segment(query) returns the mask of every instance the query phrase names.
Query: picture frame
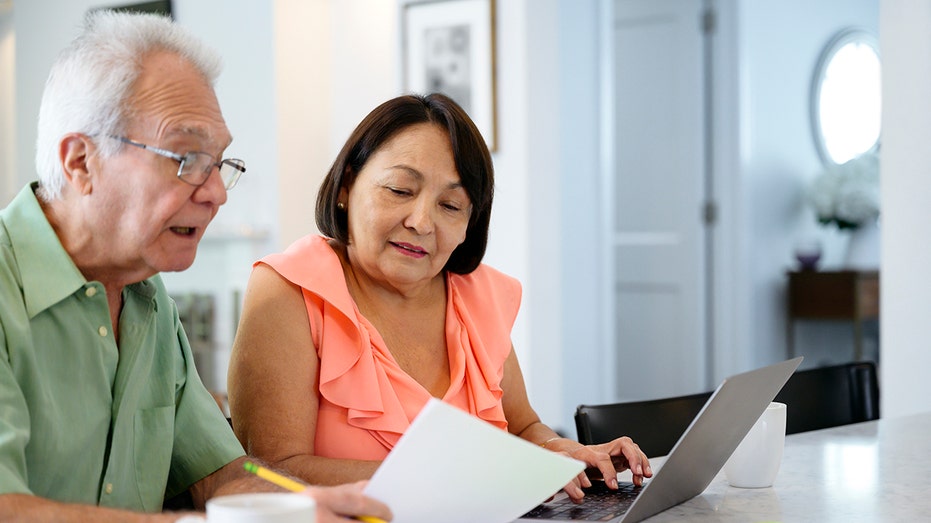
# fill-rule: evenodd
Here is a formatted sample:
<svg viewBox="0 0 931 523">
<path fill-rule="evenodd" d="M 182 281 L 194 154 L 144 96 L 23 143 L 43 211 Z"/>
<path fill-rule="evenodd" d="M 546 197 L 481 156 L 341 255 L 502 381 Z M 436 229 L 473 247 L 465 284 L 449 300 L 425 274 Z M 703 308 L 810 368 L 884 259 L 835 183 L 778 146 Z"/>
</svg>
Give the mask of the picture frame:
<svg viewBox="0 0 931 523">
<path fill-rule="evenodd" d="M 404 90 L 409 93 L 425 94 L 440 92 L 455 100 L 469 115 L 475 123 L 491 151 L 497 150 L 496 72 L 495 57 L 495 0 L 429 0 L 406 3 L 403 7 L 402 20 L 403 73 Z"/>
</svg>

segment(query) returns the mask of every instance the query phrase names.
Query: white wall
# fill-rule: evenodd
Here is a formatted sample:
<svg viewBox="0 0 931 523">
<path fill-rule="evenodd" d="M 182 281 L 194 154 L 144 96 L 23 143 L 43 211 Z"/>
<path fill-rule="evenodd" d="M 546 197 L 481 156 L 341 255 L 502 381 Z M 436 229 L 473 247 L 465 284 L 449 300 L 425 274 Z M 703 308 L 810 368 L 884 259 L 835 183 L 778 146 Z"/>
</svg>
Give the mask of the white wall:
<svg viewBox="0 0 931 523">
<path fill-rule="evenodd" d="M 559 345 L 553 348 L 560 359 L 551 365 L 562 373 L 562 397 L 553 403 L 562 415 L 560 424 L 571 435 L 575 435 L 572 416 L 577 405 L 613 401 L 614 381 L 606 376 L 617 367 L 603 360 L 607 344 L 601 307 L 604 298 L 603 267 L 600 246 L 604 237 L 601 227 L 602 204 L 601 178 L 604 167 L 601 151 L 601 67 L 603 55 L 599 50 L 602 2 L 595 0 L 582 0 L 572 2 L 558 1 L 557 56 L 559 99 L 557 117 L 559 163 L 558 169 L 559 202 L 551 203 L 561 214 L 560 224 L 545 236 L 558 251 L 560 262 L 560 326 L 562 333 Z M 535 183 L 553 183 L 538 179 Z"/>
<path fill-rule="evenodd" d="M 523 169 L 523 189 L 528 205 L 528 263 L 525 269 L 525 302 L 529 315 L 526 319 L 529 330 L 528 345 L 521 348 L 525 356 L 530 394 L 539 415 L 550 424 L 558 428 L 568 428 L 562 422 L 575 406 L 566 404 L 565 392 L 576 388 L 578 382 L 566 370 L 564 363 L 578 347 L 563 336 L 564 314 L 568 304 L 563 295 L 567 282 L 562 282 L 564 257 L 572 250 L 576 237 L 564 229 L 563 221 L 574 207 L 565 208 L 562 154 L 565 135 L 570 129 L 563 121 L 562 64 L 558 59 L 564 42 L 560 36 L 561 17 L 560 0 L 528 0 L 523 14 L 526 18 L 527 72 L 523 86 L 510 90 L 512 96 L 518 95 L 526 105 L 525 131 L 527 138 Z M 511 200 L 506 197 L 498 200 L 496 208 L 506 210 Z M 514 238 L 505 236 L 504 241 L 511 242 Z"/>
<path fill-rule="evenodd" d="M 333 119 L 331 75 L 320 73 L 332 71 L 332 27 L 329 2 L 297 0 L 279 0 L 274 3 L 274 49 L 278 143 L 279 170 L 276 174 L 279 181 L 278 199 L 279 203 L 278 223 L 281 248 L 315 229 L 313 217 L 313 198 L 327 168 L 332 149 L 331 123 Z"/>
<path fill-rule="evenodd" d="M 804 203 L 802 195 L 805 187 L 822 168 L 813 140 L 809 118 L 809 97 L 812 75 L 822 48 L 841 29 L 857 25 L 877 33 L 878 0 L 786 0 L 774 1 L 742 0 L 739 5 L 739 63 L 742 86 L 739 176 L 744 192 L 741 196 L 745 205 L 740 220 L 743 224 L 740 259 L 748 264 L 742 269 L 749 277 L 740 293 L 749 308 L 739 320 L 750 328 L 742 349 L 752 356 L 748 368 L 782 360 L 786 355 L 785 272 L 795 267 L 792 251 L 795 242 L 805 236 L 822 237 L 826 250 L 822 265 L 838 267 L 846 239 L 835 231 L 818 226 L 813 213 Z M 797 327 L 797 348 L 809 358 L 804 365 L 849 360 L 852 356 L 852 332 L 849 325 L 814 325 Z"/>
<path fill-rule="evenodd" d="M 283 248 L 301 236 L 315 232 L 314 207 L 317 190 L 339 150 L 353 129 L 369 111 L 398 93 L 397 68 L 397 7 L 394 1 L 346 0 L 335 2 L 324 0 L 276 0 L 274 4 L 275 18 L 275 52 L 279 137 L 280 183 L 279 190 L 281 235 L 279 245 Z"/>
<path fill-rule="evenodd" d="M 926 240 L 929 222 L 928 197 L 931 193 L 931 149 L 927 146 L 931 133 L 931 69 L 931 4 L 923 0 L 882 0 L 880 36 L 883 62 L 883 138 L 881 172 L 882 210 L 882 252 L 881 325 L 882 347 L 881 383 L 881 407 L 884 418 L 931 410 L 931 380 L 927 377 L 931 364 L 931 353 L 927 326 L 931 308 L 931 278 L 927 274 L 931 261 L 931 244 Z"/>
<path fill-rule="evenodd" d="M 0 206 L 5 206 L 15 193 L 16 187 L 16 182 L 14 174 L 16 150 L 14 143 L 14 130 L 15 126 L 14 115 L 15 102 L 14 97 L 15 62 L 15 40 L 13 16 L 11 5 L 0 2 L 0 116 L 0 172 Z"/>
</svg>

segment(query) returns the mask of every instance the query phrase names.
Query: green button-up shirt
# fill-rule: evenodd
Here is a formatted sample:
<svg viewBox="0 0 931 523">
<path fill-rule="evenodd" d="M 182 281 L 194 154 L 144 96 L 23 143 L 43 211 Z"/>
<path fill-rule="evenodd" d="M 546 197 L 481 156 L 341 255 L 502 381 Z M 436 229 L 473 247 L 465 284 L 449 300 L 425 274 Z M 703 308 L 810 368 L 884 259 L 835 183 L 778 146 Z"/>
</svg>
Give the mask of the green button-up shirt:
<svg viewBox="0 0 931 523">
<path fill-rule="evenodd" d="M 163 499 L 179 494 L 197 481 L 245 453 L 196 373 L 189 344 L 179 321 L 178 311 L 158 276 L 124 288 L 119 344 L 114 340 L 104 285 L 86 280 L 67 254 L 36 200 L 33 187 L 26 187 L 0 215 L 0 493 L 30 493 L 50 499 L 153 512 L 161 510 Z"/>
</svg>

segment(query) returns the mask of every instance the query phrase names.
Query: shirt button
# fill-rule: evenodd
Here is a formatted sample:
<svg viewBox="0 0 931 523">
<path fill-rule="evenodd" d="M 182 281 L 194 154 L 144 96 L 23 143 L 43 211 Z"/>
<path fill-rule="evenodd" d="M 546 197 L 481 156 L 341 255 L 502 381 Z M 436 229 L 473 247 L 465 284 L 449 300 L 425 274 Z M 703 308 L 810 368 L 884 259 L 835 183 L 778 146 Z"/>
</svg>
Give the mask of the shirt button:
<svg viewBox="0 0 931 523">
<path fill-rule="evenodd" d="M 107 483 L 105 486 L 105 493 L 107 494 L 111 494 L 113 491 L 113 484 L 111 483 Z"/>
<path fill-rule="evenodd" d="M 85 295 L 90 298 L 95 296 L 97 292 L 97 288 L 95 287 L 88 287 L 85 292 Z"/>
<path fill-rule="evenodd" d="M 108 329 L 104 326 L 100 326 L 98 330 L 99 335 L 102 337 L 103 337 L 107 336 L 108 332 Z"/>
</svg>

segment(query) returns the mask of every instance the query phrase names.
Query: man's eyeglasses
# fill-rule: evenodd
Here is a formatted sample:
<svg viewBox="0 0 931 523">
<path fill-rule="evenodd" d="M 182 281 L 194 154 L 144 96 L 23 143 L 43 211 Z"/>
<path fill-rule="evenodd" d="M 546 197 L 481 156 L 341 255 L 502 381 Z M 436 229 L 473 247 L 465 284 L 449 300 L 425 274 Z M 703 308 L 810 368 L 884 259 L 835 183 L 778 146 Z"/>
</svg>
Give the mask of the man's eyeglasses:
<svg viewBox="0 0 931 523">
<path fill-rule="evenodd" d="M 239 159 L 224 159 L 219 162 L 214 162 L 214 157 L 207 153 L 195 151 L 188 152 L 183 155 L 159 148 L 134 141 L 121 136 L 109 135 L 108 137 L 136 147 L 144 149 L 180 163 L 177 175 L 182 181 L 194 186 L 201 186 L 206 182 L 215 167 L 219 168 L 220 177 L 226 190 L 232 189 L 246 169 L 244 161 Z"/>
</svg>

